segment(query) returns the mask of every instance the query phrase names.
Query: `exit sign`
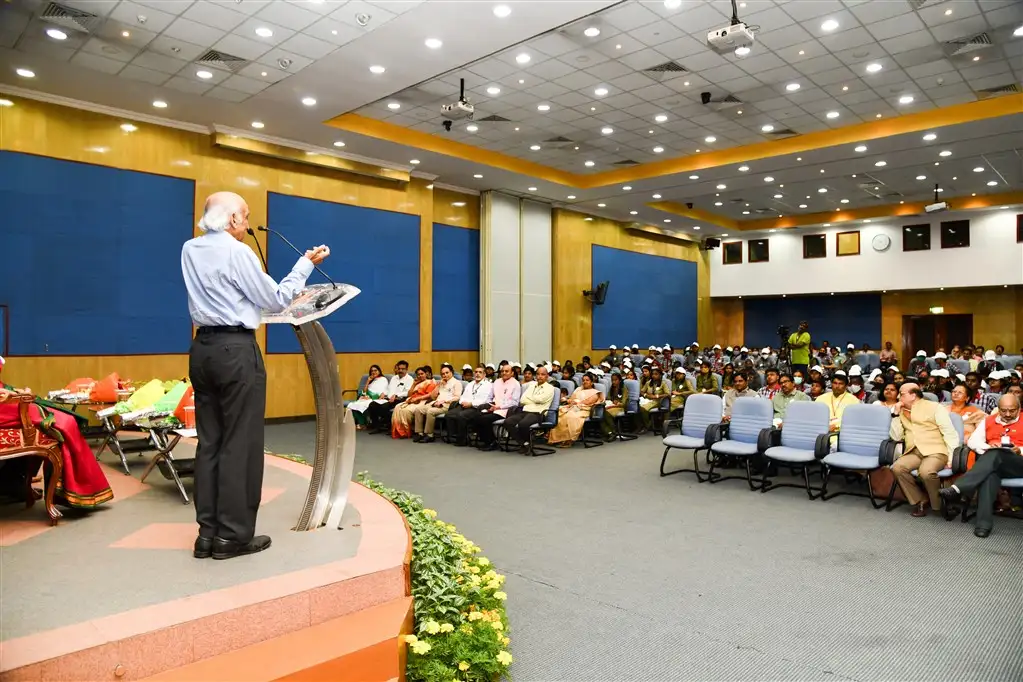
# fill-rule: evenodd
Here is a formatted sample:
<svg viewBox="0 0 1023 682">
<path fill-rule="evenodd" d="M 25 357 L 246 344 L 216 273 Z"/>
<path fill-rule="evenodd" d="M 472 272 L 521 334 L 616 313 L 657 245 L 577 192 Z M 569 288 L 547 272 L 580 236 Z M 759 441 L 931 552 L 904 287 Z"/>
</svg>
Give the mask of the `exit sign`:
<svg viewBox="0 0 1023 682">
<path fill-rule="evenodd" d="M 943 314 L 945 309 L 941 306 L 935 306 L 937 307 L 933 307 L 929 308 L 929 311 L 933 314 Z"/>
</svg>

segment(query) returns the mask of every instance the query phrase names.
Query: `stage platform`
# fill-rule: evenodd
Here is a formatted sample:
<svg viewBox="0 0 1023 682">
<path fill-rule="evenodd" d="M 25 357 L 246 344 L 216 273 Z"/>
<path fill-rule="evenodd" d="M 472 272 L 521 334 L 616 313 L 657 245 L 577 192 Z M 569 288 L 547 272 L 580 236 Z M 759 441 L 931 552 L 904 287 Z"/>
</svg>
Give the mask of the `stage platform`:
<svg viewBox="0 0 1023 682">
<path fill-rule="evenodd" d="M 112 502 L 88 514 L 67 510 L 58 527 L 49 526 L 41 503 L 28 510 L 18 503 L 0 507 L 0 602 L 0 680 L 193 680 L 388 680 L 402 677 L 400 634 L 412 626 L 408 576 L 411 542 L 403 517 L 390 502 L 353 482 L 341 530 L 291 531 L 301 509 L 311 471 L 310 466 L 267 455 L 258 531 L 272 536 L 273 547 L 260 554 L 223 561 L 193 559 L 190 552 L 197 532 L 192 505 L 183 505 L 175 485 L 154 471 L 143 485 L 138 479 L 152 453 L 129 456 L 133 476 L 126 476 L 106 452 L 103 467 L 116 496 Z M 192 444 L 182 443 L 174 455 L 191 458 Z"/>
</svg>

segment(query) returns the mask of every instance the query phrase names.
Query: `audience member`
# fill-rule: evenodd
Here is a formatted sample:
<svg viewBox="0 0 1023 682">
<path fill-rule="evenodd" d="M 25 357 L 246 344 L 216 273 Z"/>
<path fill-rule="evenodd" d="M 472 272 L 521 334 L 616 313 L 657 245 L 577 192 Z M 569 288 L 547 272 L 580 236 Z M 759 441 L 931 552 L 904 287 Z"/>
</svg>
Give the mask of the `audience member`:
<svg viewBox="0 0 1023 682">
<path fill-rule="evenodd" d="M 644 432 L 652 426 L 651 410 L 661 408 L 663 398 L 671 396 L 671 384 L 663 378 L 663 374 L 660 367 L 654 366 L 650 372 L 650 379 L 645 383 L 641 385 L 639 408 L 640 421 L 642 425 L 641 431 Z"/>
<path fill-rule="evenodd" d="M 734 365 L 729 361 L 724 364 L 722 372 L 722 390 L 726 390 L 732 387 L 735 370 Z"/>
<path fill-rule="evenodd" d="M 670 410 L 673 412 L 683 408 L 686 398 L 696 392 L 692 384 L 686 374 L 684 368 L 680 367 L 675 368 L 673 373 L 674 375 L 671 390 Z"/>
<path fill-rule="evenodd" d="M 897 353 L 893 348 L 892 341 L 886 341 L 884 349 L 880 352 L 879 356 L 881 369 L 885 370 L 889 367 L 897 363 Z"/>
<path fill-rule="evenodd" d="M 883 406 L 889 409 L 889 411 L 894 413 L 894 410 L 899 401 L 899 384 L 893 381 L 886 381 L 879 392 L 874 398 L 872 402 Z"/>
<path fill-rule="evenodd" d="M 911 513 L 912 517 L 922 517 L 928 514 L 928 499 L 932 510 L 940 512 L 940 499 L 938 495 L 940 484 L 938 473 L 947 466 L 955 449 L 959 444 L 959 438 L 953 426 L 946 408 L 937 403 L 924 399 L 920 385 L 908 382 L 900 388 L 899 403 L 895 406 L 890 431 L 891 439 L 904 442 L 903 453 L 892 466 L 892 471 L 904 495 L 912 508 Z M 927 492 L 927 497 L 922 496 L 913 474 L 915 469 Z"/>
<path fill-rule="evenodd" d="M 790 360 L 792 371 L 800 370 L 805 373 L 809 365 L 809 350 L 811 343 L 811 336 L 809 332 L 809 324 L 805 321 L 801 321 L 798 326 L 797 331 L 789 335 L 788 343 L 790 350 Z"/>
<path fill-rule="evenodd" d="M 401 360 L 394 365 L 394 374 L 388 382 L 387 387 L 379 399 L 370 403 L 365 413 L 371 430 L 376 431 L 383 429 L 385 424 L 389 422 L 392 412 L 399 403 L 405 400 L 414 381 L 413 377 L 408 372 L 408 361 Z"/>
<path fill-rule="evenodd" d="M 921 370 L 926 370 L 928 366 L 927 361 L 927 353 L 923 350 L 919 350 L 909 364 L 908 369 L 909 373 L 914 376 L 919 377 Z"/>
<path fill-rule="evenodd" d="M 418 404 L 414 412 L 414 429 L 413 442 L 430 443 L 434 442 L 434 431 L 436 417 L 440 414 L 445 414 L 450 408 L 460 398 L 463 388 L 461 381 L 454 376 L 453 367 L 445 362 L 441 367 L 441 382 L 435 389 L 430 401 Z"/>
<path fill-rule="evenodd" d="M 805 393 L 813 400 L 815 400 L 827 392 L 827 387 L 822 379 L 817 381 L 810 382 Z"/>
<path fill-rule="evenodd" d="M 451 406 L 447 414 L 446 421 L 449 433 L 455 446 L 464 447 L 467 443 L 469 426 L 475 422 L 476 415 L 484 408 L 493 403 L 493 383 L 486 378 L 484 365 L 480 365 L 475 368 L 472 381 L 465 386 L 457 403 Z"/>
<path fill-rule="evenodd" d="M 721 390 L 717 377 L 712 373 L 712 366 L 706 362 L 700 362 L 695 388 L 698 393 L 719 393 Z"/>
<path fill-rule="evenodd" d="M 848 375 L 849 384 L 847 391 L 861 403 L 866 401 L 867 395 L 865 388 L 862 374 L 862 370 L 859 365 L 855 365 L 849 370 Z"/>
<path fill-rule="evenodd" d="M 528 448 L 530 427 L 543 421 L 544 417 L 553 402 L 555 388 L 549 382 L 547 366 L 539 366 L 536 372 L 537 381 L 521 396 L 521 411 L 512 414 L 505 418 L 504 427 L 512 438 L 520 445 L 519 451 L 523 453 L 528 452 Z"/>
<path fill-rule="evenodd" d="M 791 374 L 787 373 L 780 374 L 778 385 L 778 389 L 770 399 L 771 400 L 775 418 L 783 420 L 787 411 L 789 405 L 793 402 L 806 401 L 810 400 L 806 393 L 798 389 Z"/>
<path fill-rule="evenodd" d="M 616 370 L 611 373 L 611 384 L 605 399 L 605 409 L 601 427 L 605 440 L 609 442 L 615 439 L 615 418 L 624 414 L 629 398 L 628 389 L 624 382 L 621 373 Z"/>
<path fill-rule="evenodd" d="M 979 373 L 975 371 L 971 371 L 965 375 L 964 384 L 968 390 L 970 395 L 970 404 L 975 405 L 986 414 L 990 414 L 993 410 L 997 408 L 998 397 L 996 394 L 986 393 L 982 390 L 982 381 Z"/>
<path fill-rule="evenodd" d="M 367 416 L 365 412 L 372 403 L 383 395 L 387 388 L 389 382 L 383 375 L 380 366 L 373 363 L 368 370 L 366 383 L 357 393 L 357 398 L 348 404 L 347 408 L 352 411 L 358 430 L 365 430 L 367 422 Z"/>
<path fill-rule="evenodd" d="M 432 376 L 432 367 L 428 365 L 416 369 L 416 380 L 410 388 L 406 401 L 396 406 L 393 411 L 391 432 L 392 438 L 398 439 L 409 438 L 412 434 L 412 427 L 416 411 L 429 401 L 436 387 L 436 383 Z"/>
<path fill-rule="evenodd" d="M 570 447 L 581 435 L 586 422 L 589 418 L 593 407 L 603 401 L 604 397 L 600 390 L 595 387 L 593 374 L 587 373 L 582 376 L 582 386 L 576 389 L 568 398 L 567 403 L 562 403 L 559 407 L 559 415 L 557 424 L 550 432 L 548 436 L 548 442 L 552 444 L 558 444 L 562 447 Z"/>
<path fill-rule="evenodd" d="M 850 405 L 859 404 L 859 401 L 847 392 L 847 378 L 844 372 L 838 372 L 832 379 L 830 392 L 824 393 L 814 400 L 823 403 L 829 408 L 830 418 L 830 430 L 836 430 L 840 428 L 842 416 L 846 407 Z"/>
<path fill-rule="evenodd" d="M 467 428 L 476 433 L 478 449 L 490 450 L 494 445 L 494 437 L 492 425 L 495 421 L 506 418 L 510 410 L 516 408 L 519 404 L 521 392 L 532 388 L 537 382 L 531 381 L 527 388 L 516 381 L 510 366 L 504 366 L 500 378 L 492 384 L 492 401 L 474 414 Z"/>
<path fill-rule="evenodd" d="M 774 396 L 781 388 L 779 382 L 780 377 L 778 370 L 774 368 L 770 368 L 765 371 L 765 385 L 757 391 L 759 396 L 768 400 L 772 400 Z"/>
<path fill-rule="evenodd" d="M 969 404 L 969 392 L 965 385 L 957 385 L 951 392 L 951 402 L 948 406 L 950 413 L 957 414 L 961 416 L 964 426 L 964 438 L 968 439 L 972 434 L 979 423 L 983 422 L 987 415 L 984 412 L 974 405 Z"/>
<path fill-rule="evenodd" d="M 757 397 L 757 393 L 749 388 L 745 374 L 741 372 L 734 373 L 732 388 L 724 392 L 723 400 L 723 416 L 726 421 L 730 420 L 734 404 L 737 399 L 744 398 Z"/>
<path fill-rule="evenodd" d="M 941 498 L 948 504 L 972 497 L 979 490 L 978 505 L 974 533 L 977 537 L 988 537 L 993 526 L 993 509 L 1003 478 L 1023 478 L 1023 424 L 1020 419 L 1020 399 L 1015 395 L 1001 396 L 998 405 L 998 414 L 989 416 L 975 430 L 967 445 L 978 457 L 972 469 L 962 476 L 950 487 L 940 491 Z"/>
</svg>

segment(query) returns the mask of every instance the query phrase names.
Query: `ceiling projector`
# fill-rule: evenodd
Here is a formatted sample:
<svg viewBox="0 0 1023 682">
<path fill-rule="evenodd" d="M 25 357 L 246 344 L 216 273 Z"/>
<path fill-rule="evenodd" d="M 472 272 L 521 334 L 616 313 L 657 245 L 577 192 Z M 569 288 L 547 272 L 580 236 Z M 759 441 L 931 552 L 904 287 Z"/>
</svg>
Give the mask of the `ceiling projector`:
<svg viewBox="0 0 1023 682">
<path fill-rule="evenodd" d="M 707 36 L 707 44 L 716 51 L 722 53 L 732 52 L 738 47 L 751 47 L 754 43 L 754 32 L 744 23 L 738 22 L 723 28 L 710 31 Z"/>
<path fill-rule="evenodd" d="M 948 206 L 947 202 L 938 202 L 925 206 L 925 212 L 928 213 L 942 212 L 948 210 Z"/>
<path fill-rule="evenodd" d="M 474 115 L 474 106 L 468 101 L 463 99 L 450 104 L 445 104 L 441 106 L 441 113 L 444 118 L 452 120 L 460 120 L 465 119 L 472 120 Z"/>
</svg>

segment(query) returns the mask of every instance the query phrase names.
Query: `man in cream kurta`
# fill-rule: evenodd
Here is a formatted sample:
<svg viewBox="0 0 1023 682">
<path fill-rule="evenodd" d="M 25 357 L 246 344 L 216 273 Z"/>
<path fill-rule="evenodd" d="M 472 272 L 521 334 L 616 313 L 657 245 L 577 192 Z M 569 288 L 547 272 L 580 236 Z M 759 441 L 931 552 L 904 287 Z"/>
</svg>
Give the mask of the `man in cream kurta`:
<svg viewBox="0 0 1023 682">
<path fill-rule="evenodd" d="M 903 453 L 892 466 L 892 470 L 906 499 L 913 506 L 912 517 L 922 517 L 927 515 L 927 501 L 933 511 L 940 511 L 938 472 L 945 468 L 954 450 L 959 444 L 959 437 L 952 423 L 947 409 L 935 402 L 924 399 L 921 388 L 916 383 L 906 383 L 900 388 L 899 403 L 895 406 L 890 431 L 891 439 L 904 441 Z M 927 498 L 922 495 L 912 474 L 912 470 L 918 470 L 918 474 L 927 491 Z"/>
</svg>

